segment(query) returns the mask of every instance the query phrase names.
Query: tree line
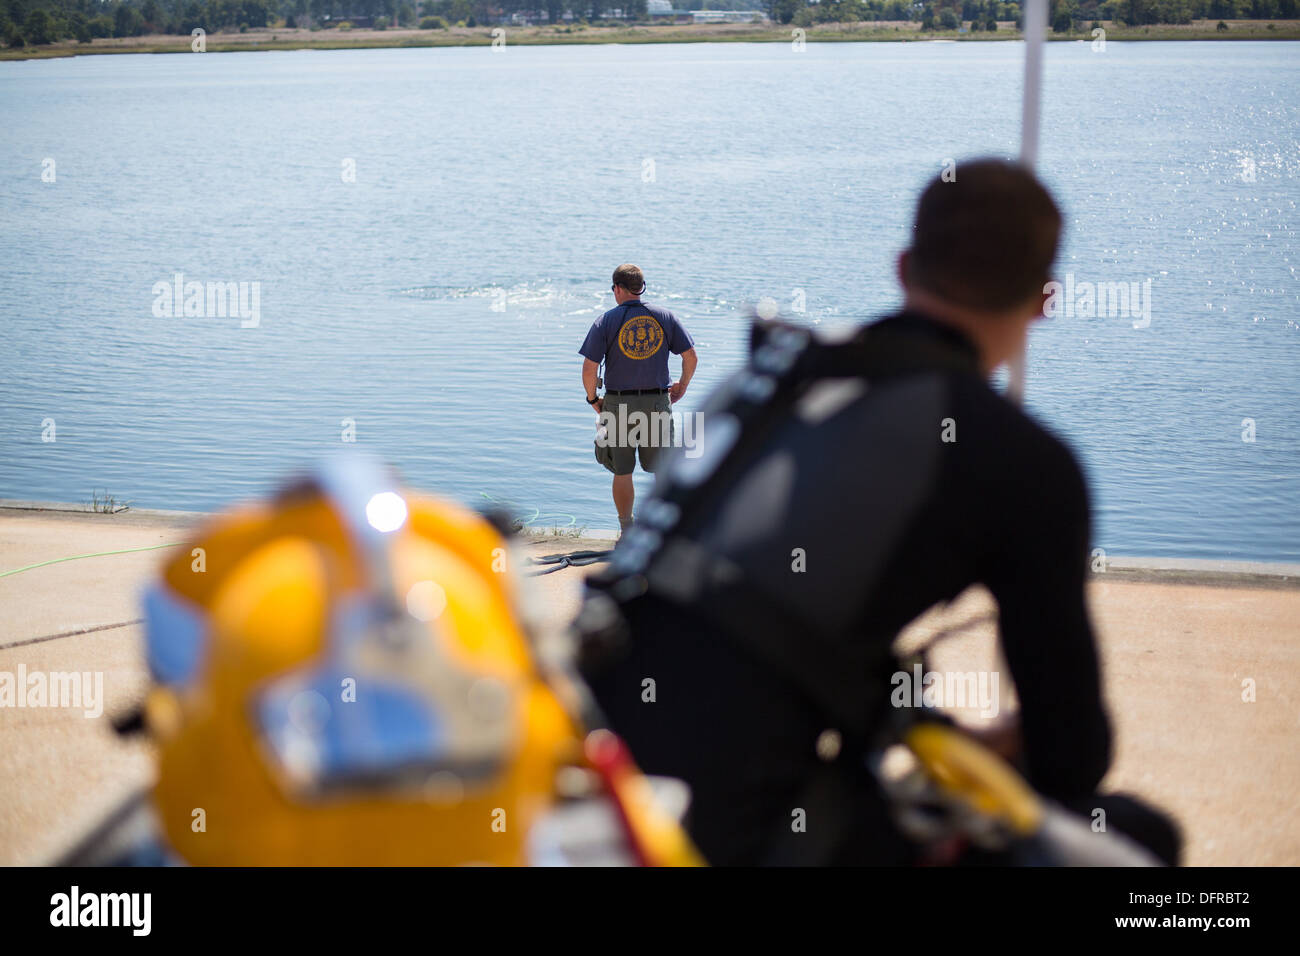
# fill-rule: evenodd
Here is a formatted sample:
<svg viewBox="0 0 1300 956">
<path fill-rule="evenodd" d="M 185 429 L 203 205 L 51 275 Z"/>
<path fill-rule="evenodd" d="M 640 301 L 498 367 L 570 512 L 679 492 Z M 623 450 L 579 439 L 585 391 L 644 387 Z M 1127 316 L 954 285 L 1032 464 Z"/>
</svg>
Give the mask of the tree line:
<svg viewBox="0 0 1300 956">
<path fill-rule="evenodd" d="M 822 23 L 848 23 L 866 21 L 920 21 L 923 29 L 956 29 L 968 23 L 972 30 L 997 29 L 998 22 L 1020 22 L 1021 3 L 996 0 L 821 0 L 815 4 L 804 0 L 769 0 L 768 13 L 775 22 L 804 26 Z M 1050 0 L 1049 22 L 1055 32 L 1066 32 L 1085 22 L 1109 20 L 1129 26 L 1190 23 L 1198 19 L 1295 19 L 1299 14 L 1300 0 Z"/>
<path fill-rule="evenodd" d="M 617 9 L 625 19 L 646 16 L 646 0 L 584 0 L 576 5 L 572 0 L 317 0 L 0 0 L 0 36 L 10 47 L 72 39 L 83 43 L 99 38 L 168 34 L 189 35 L 196 28 L 217 32 L 273 26 L 318 28 L 343 24 L 350 18 L 363 19 L 380 28 L 391 26 L 436 28 L 454 24 L 474 26 L 498 23 L 518 11 L 547 12 L 554 23 L 567 12 L 587 20 L 601 20 Z M 693 6 L 700 9 L 705 0 L 693 0 Z"/>
<path fill-rule="evenodd" d="M 616 14 L 624 19 L 645 20 L 647 0 L 261 0 L 0 0 L 0 38 L 11 47 L 70 39 L 85 43 L 97 38 L 168 34 L 188 35 L 196 28 L 214 32 L 275 26 L 315 28 L 340 24 L 350 17 L 365 18 L 375 25 L 431 28 L 496 24 L 517 12 L 546 13 L 553 24 L 565 15 L 596 22 Z M 923 29 L 955 29 L 968 23 L 972 30 L 997 29 L 998 22 L 1019 22 L 1020 3 L 997 0 L 819 0 L 676 0 L 675 9 L 757 9 L 763 3 L 774 22 L 802 26 L 833 22 L 886 21 L 919 21 Z M 1050 23 L 1058 33 L 1091 20 L 1111 20 L 1130 25 L 1190 22 L 1195 19 L 1296 19 L 1299 0 L 1051 0 Z"/>
</svg>

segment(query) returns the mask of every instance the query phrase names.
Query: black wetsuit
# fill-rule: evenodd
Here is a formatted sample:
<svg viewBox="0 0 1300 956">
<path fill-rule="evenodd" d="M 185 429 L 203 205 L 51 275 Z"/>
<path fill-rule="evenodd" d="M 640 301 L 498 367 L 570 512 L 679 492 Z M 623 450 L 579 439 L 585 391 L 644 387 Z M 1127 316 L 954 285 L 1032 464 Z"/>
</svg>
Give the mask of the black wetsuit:
<svg viewBox="0 0 1300 956">
<path fill-rule="evenodd" d="M 864 329 L 865 341 L 887 341 L 908 358 L 862 379 L 824 380 L 802 393 L 739 475 L 678 533 L 687 543 L 660 556 L 661 564 L 682 574 L 681 589 L 709 580 L 702 594 L 686 602 L 671 580 L 624 604 L 631 637 L 621 657 L 587 673 L 601 707 L 646 771 L 680 776 L 693 787 L 690 832 L 713 863 L 801 862 L 799 841 L 785 841 L 794 811 L 805 810 L 809 834 L 821 823 L 812 807 L 826 794 L 808 783 L 834 773 L 834 790 L 863 811 L 814 862 L 904 862 L 912 851 L 890 827 L 876 783 L 860 757 L 888 714 L 890 645 L 903 627 L 933 605 L 981 582 L 998 601 L 1002 646 L 1019 697 L 1026 773 L 1038 791 L 1067 803 L 1098 805 L 1092 793 L 1109 765 L 1110 726 L 1101 699 L 1097 654 L 1085 602 L 1090 518 L 1085 481 L 1069 448 L 988 386 L 978 370 L 975 347 L 962 334 L 917 315 L 901 314 Z M 752 635 L 760 630 L 780 635 L 799 655 L 785 660 L 752 651 Z M 810 659 L 829 663 L 817 689 L 832 686 L 830 707 L 793 673 Z M 843 755 L 830 765 L 816 753 L 816 741 L 829 728 L 844 740 Z"/>
</svg>

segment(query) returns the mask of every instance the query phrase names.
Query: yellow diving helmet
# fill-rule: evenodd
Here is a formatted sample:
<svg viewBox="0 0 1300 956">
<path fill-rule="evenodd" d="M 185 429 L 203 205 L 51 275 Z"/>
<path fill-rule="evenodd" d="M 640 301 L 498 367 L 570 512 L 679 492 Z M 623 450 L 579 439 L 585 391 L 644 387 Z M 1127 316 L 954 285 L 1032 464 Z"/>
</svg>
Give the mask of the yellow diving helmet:
<svg viewBox="0 0 1300 956">
<path fill-rule="evenodd" d="M 529 862 L 528 833 L 557 801 L 557 776 L 565 766 L 592 766 L 574 710 L 542 673 L 517 609 L 516 582 L 506 540 L 487 520 L 452 503 L 406 494 L 384 468 L 363 456 L 345 456 L 324 465 L 265 505 L 249 506 L 213 521 L 171 562 L 146 597 L 147 653 L 156 686 L 145 705 L 146 720 L 160 747 L 153 803 L 166 842 L 185 862 L 201 865 L 514 865 Z M 678 831 L 658 840 L 669 854 L 638 853 L 643 862 L 693 862 L 693 852 Z M 663 819 L 651 809 L 652 831 L 663 833 Z"/>
</svg>

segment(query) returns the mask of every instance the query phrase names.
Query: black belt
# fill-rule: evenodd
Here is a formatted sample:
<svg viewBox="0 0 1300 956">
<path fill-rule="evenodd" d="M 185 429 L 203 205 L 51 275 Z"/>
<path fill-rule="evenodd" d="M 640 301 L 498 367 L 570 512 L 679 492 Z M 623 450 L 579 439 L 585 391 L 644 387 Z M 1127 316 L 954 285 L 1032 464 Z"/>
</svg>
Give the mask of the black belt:
<svg viewBox="0 0 1300 956">
<path fill-rule="evenodd" d="M 665 394 L 670 390 L 666 388 L 646 388 L 644 389 L 616 390 L 606 389 L 606 395 L 631 395 L 654 394 Z"/>
</svg>

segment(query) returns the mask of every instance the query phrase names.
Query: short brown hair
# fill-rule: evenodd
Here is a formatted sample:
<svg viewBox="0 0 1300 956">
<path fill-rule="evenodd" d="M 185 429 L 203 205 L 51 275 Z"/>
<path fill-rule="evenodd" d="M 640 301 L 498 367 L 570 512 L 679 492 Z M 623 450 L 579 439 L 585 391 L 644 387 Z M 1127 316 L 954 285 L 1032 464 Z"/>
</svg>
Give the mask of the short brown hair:
<svg viewBox="0 0 1300 956">
<path fill-rule="evenodd" d="M 632 294 L 639 295 L 645 291 L 646 285 L 643 273 L 638 266 L 626 262 L 615 269 L 613 275 L 613 284 L 620 286 Z"/>
<path fill-rule="evenodd" d="M 921 195 L 916 208 L 913 242 L 907 260 L 906 282 L 952 303 L 984 312 L 994 312 L 1019 306 L 1041 291 L 1049 279 L 1061 232 L 1061 215 L 1050 194 L 1026 166 L 1000 159 L 981 159 L 958 164 L 955 179 L 945 182 L 942 175 L 931 181 Z"/>
</svg>

